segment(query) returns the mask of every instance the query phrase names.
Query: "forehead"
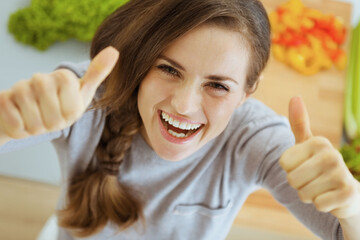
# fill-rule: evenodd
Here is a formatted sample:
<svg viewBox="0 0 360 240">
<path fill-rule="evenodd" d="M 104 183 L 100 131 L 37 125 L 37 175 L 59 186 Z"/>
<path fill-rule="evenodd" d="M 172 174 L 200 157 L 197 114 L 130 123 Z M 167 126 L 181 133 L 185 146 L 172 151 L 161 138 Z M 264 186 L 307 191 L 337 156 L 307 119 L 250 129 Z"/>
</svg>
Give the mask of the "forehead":
<svg viewBox="0 0 360 240">
<path fill-rule="evenodd" d="M 168 46 L 162 54 L 170 58 L 171 58 L 179 63 L 187 69 L 201 71 L 207 73 L 211 73 L 220 71 L 224 73 L 231 73 L 237 75 L 245 73 L 248 65 L 249 55 L 244 39 L 239 32 L 228 30 L 227 29 L 211 25 L 202 25 L 185 34 L 176 40 Z"/>
</svg>

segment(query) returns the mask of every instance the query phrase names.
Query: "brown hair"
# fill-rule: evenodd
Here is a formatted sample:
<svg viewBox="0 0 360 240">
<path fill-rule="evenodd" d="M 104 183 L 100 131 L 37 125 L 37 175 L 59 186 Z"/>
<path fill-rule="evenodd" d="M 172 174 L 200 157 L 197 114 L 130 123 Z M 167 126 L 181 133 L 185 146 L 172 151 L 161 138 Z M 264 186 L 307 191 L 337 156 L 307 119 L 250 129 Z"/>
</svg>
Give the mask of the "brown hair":
<svg viewBox="0 0 360 240">
<path fill-rule="evenodd" d="M 109 220 L 119 226 L 119 230 L 126 229 L 142 217 L 142 208 L 140 203 L 128 187 L 118 181 L 119 166 L 124 157 L 131 146 L 133 136 L 137 133 L 142 123 L 137 106 L 137 96 L 139 85 L 149 71 L 155 61 L 160 55 L 173 41 L 189 31 L 202 24 L 211 24 L 240 32 L 249 51 L 249 62 L 246 85 L 246 91 L 254 90 L 259 76 L 268 61 L 270 48 L 270 28 L 267 15 L 261 3 L 257 0 L 132 0 L 119 8 L 101 24 L 93 40 L 91 50 L 91 58 L 95 57 L 101 50 L 110 45 L 118 49 L 120 53 L 120 58 L 114 69 L 103 84 L 105 90 L 101 98 L 93 107 L 106 109 L 106 122 L 102 137 L 96 151 L 97 162 L 89 166 L 85 172 L 79 173 L 72 177 L 68 190 L 67 207 L 58 214 L 60 226 L 67 228 L 76 236 L 82 237 L 94 234 L 102 229 Z"/>
</svg>

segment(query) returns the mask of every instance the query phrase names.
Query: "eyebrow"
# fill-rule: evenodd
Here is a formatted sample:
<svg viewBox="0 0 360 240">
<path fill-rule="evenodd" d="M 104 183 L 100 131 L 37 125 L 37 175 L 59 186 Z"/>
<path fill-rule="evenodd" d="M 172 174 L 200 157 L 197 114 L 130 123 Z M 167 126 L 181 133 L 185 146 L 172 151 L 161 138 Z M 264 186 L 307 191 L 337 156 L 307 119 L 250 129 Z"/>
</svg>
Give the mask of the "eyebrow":
<svg viewBox="0 0 360 240">
<path fill-rule="evenodd" d="M 235 80 L 229 77 L 220 75 L 211 75 L 206 77 L 208 79 L 216 81 L 224 81 L 229 80 L 233 82 L 238 85 L 239 83 Z M 175 61 L 163 55 L 160 55 L 159 58 L 165 60 L 175 67 L 181 70 L 186 72 L 186 69 L 181 65 Z"/>
</svg>

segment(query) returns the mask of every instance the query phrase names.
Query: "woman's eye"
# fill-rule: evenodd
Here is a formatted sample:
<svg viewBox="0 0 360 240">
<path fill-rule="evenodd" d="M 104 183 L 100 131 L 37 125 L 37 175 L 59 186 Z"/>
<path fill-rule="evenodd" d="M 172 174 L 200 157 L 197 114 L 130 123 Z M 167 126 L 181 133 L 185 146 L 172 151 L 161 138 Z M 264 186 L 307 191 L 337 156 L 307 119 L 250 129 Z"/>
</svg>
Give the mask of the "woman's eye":
<svg viewBox="0 0 360 240">
<path fill-rule="evenodd" d="M 215 90 L 218 91 L 227 91 L 228 93 L 229 89 L 228 88 L 221 84 L 214 82 L 212 82 L 207 85 L 209 86 Z"/>
<path fill-rule="evenodd" d="M 158 65 L 160 66 L 156 67 L 165 73 L 168 74 L 172 76 L 180 76 L 179 72 L 174 68 L 170 66 L 166 65 Z"/>
</svg>

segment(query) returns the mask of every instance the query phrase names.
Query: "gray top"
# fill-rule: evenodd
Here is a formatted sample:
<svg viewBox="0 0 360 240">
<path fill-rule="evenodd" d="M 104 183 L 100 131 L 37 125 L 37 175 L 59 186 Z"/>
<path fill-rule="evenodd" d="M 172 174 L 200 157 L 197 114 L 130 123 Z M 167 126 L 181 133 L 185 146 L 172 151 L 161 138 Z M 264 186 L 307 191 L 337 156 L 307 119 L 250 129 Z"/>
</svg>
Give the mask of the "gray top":
<svg viewBox="0 0 360 240">
<path fill-rule="evenodd" d="M 285 173 L 281 168 L 278 161 L 283 152 L 294 144 L 294 138 L 286 118 L 277 114 L 256 99 L 249 99 L 246 103 L 236 110 L 224 132 L 187 158 L 177 162 L 172 162 L 162 159 L 149 147 L 140 134 L 135 135 L 131 149 L 120 166 L 119 180 L 132 188 L 143 203 L 146 227 L 142 228 L 140 224 L 116 235 L 111 222 L 98 234 L 85 239 L 111 239 L 132 240 L 136 239 L 153 240 L 176 240 L 181 239 L 188 240 L 197 239 L 214 240 L 225 239 L 238 212 L 249 194 L 261 187 L 265 188 L 300 221 L 319 237 L 330 240 L 343 239 L 340 225 L 337 219 L 330 214 L 318 212 L 312 204 L 305 204 L 300 201 L 295 190 L 288 185 Z M 0 153 L 11 151 L 42 141 L 52 141 L 59 157 L 62 176 L 61 193 L 58 208 L 63 206 L 69 177 L 75 169 L 84 169 L 94 156 L 94 151 L 101 136 L 105 120 L 102 110 L 88 111 L 72 126 L 63 130 L 21 140 L 13 140 L 0 147 Z M 82 76 L 87 68 L 88 61 L 77 65 L 69 63 L 61 65 L 74 71 L 78 76 Z M 60 229 L 59 240 L 73 239 L 66 230 Z"/>
</svg>

